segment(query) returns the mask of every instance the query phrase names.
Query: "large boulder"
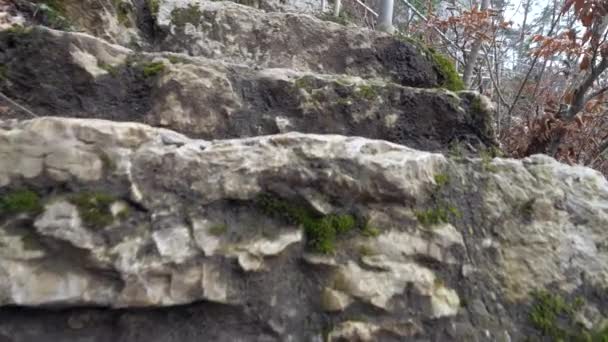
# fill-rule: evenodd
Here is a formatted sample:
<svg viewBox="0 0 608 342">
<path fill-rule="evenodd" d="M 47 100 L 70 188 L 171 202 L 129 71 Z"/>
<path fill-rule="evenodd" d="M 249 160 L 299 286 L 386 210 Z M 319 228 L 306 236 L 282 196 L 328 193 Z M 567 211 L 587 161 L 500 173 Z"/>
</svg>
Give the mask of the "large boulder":
<svg viewBox="0 0 608 342">
<path fill-rule="evenodd" d="M 446 158 L 442 155 L 418 151 L 384 141 L 354 137 L 292 133 L 254 138 L 210 141 L 192 140 L 175 132 L 134 123 L 60 118 L 43 118 L 27 121 L 0 122 L 0 293 L 0 304 L 22 308 L 0 311 L 0 334 L 20 341 L 46 339 L 83 341 L 92 336 L 123 341 L 194 341 L 212 337 L 222 341 L 283 341 L 360 340 L 511 341 L 563 331 L 566 336 L 586 336 L 602 329 L 607 300 L 608 255 L 606 248 L 608 217 L 608 181 L 591 169 L 563 165 L 548 157 L 536 156 L 522 160 Z M 37 307 L 72 308 L 91 306 L 113 308 L 109 310 L 40 311 Z"/>
</svg>

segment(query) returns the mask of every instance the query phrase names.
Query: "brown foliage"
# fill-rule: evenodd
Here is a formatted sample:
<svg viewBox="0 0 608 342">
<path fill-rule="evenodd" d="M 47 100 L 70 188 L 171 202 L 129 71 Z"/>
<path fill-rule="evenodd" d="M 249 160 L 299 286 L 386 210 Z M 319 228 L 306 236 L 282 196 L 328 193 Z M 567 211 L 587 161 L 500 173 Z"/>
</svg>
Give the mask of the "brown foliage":
<svg viewBox="0 0 608 342">
<path fill-rule="evenodd" d="M 608 158 L 601 155 L 602 144 L 608 141 L 608 116 L 602 106 L 589 106 L 592 111 L 579 114 L 574 121 L 565 121 L 555 116 L 554 112 L 548 111 L 542 116 L 521 121 L 510 128 L 502 135 L 502 144 L 509 157 L 522 158 L 533 154 L 545 152 L 552 139 L 558 136 L 563 136 L 556 155 L 557 159 L 570 164 L 580 164 L 593 167 L 608 177 Z"/>
</svg>

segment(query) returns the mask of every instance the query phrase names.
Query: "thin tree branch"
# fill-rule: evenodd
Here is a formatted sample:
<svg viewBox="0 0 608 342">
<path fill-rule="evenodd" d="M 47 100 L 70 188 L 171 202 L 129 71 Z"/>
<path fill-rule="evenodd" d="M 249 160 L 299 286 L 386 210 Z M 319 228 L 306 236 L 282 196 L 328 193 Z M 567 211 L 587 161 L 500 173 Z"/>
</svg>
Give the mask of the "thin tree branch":
<svg viewBox="0 0 608 342">
<path fill-rule="evenodd" d="M 506 115 L 510 117 L 510 116 L 521 95 L 538 60 L 541 55 L 536 53 L 532 61 L 529 69 L 525 76 L 511 105 Z M 562 16 L 561 10 L 560 13 L 555 19 L 552 23 L 552 25 L 549 31 L 548 36 L 552 35 L 558 23 Z"/>
<path fill-rule="evenodd" d="M 491 63 L 488 57 L 488 52 L 486 47 L 482 45 L 482 48 L 484 52 L 484 58 L 489 69 L 490 78 L 497 92 L 498 96 L 500 100 L 505 106 L 509 106 L 502 93 L 499 86 L 496 81 L 493 75 L 491 67 Z"/>
<path fill-rule="evenodd" d="M 33 112 L 22 106 L 4 94 L 5 93 L 0 92 L 0 99 L 1 99 L 7 102 L 13 107 L 17 110 L 25 113 L 34 118 L 39 117 L 39 116 L 33 113 Z"/>
</svg>

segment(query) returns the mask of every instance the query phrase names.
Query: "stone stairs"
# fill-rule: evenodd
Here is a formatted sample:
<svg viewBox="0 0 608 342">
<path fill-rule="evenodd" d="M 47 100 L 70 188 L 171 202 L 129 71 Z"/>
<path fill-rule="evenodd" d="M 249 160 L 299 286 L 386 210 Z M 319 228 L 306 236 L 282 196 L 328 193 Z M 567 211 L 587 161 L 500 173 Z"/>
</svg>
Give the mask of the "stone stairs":
<svg viewBox="0 0 608 342">
<path fill-rule="evenodd" d="M 42 27 L 0 32 L 0 65 L 4 66 L 5 74 L 0 83 L 0 90 L 39 115 L 103 118 L 124 121 L 137 121 L 177 130 L 190 136 L 208 139 L 246 137 L 292 131 L 354 135 L 387 140 L 426 150 L 444 150 L 454 141 L 465 141 L 475 146 L 488 147 L 495 144 L 491 120 L 491 104 L 481 96 L 466 92 L 455 93 L 440 87 L 445 77 L 428 51 L 416 45 L 379 32 L 327 22 L 305 14 L 267 12 L 230 2 L 180 1 L 162 0 L 154 12 L 136 0 L 127 18 L 138 24 L 139 37 L 154 37 L 130 47 L 110 44 L 103 39 L 84 33 L 57 31 Z M 145 33 L 144 19 L 154 20 L 155 34 Z M 81 30 L 93 33 L 101 29 L 83 26 Z M 71 6 L 73 16 L 80 13 Z"/>
</svg>

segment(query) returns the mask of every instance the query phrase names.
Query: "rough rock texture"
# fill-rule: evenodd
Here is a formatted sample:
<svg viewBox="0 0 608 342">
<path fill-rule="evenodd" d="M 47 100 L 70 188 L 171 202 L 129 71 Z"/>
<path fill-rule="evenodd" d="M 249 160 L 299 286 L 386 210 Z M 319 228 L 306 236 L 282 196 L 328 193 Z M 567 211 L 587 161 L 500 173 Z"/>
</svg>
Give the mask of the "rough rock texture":
<svg viewBox="0 0 608 342">
<path fill-rule="evenodd" d="M 495 143 L 491 102 L 474 92 L 444 90 L 445 70 L 440 70 L 431 52 L 385 34 L 331 23 L 307 15 L 281 12 L 296 4 L 307 11 L 309 1 L 242 1 L 268 12 L 233 3 L 190 0 L 16 0 L 0 4 L 0 247 L 0 341 L 141 342 L 256 341 L 606 341 L 608 316 L 608 183 L 597 171 L 565 165 L 540 155 L 518 161 L 491 157 Z M 468 151 L 481 152 L 482 158 L 466 157 Z M 424 151 L 450 151 L 448 156 Z"/>
<path fill-rule="evenodd" d="M 413 45 L 379 32 L 350 27 L 320 20 L 311 16 L 291 13 L 268 13 L 232 3 L 198 2 L 179 0 L 161 0 L 157 20 L 159 27 L 166 32 L 166 37 L 160 45 L 164 51 L 186 52 L 192 55 L 219 58 L 230 62 L 251 64 L 261 67 L 277 67 L 326 73 L 356 75 L 362 77 L 382 77 L 403 85 L 422 87 L 438 86 L 443 81 L 431 59 Z"/>
<path fill-rule="evenodd" d="M 321 341 L 324 335 L 331 340 L 519 341 L 534 334 L 527 316 L 532 290 L 549 289 L 588 299 L 581 314 L 593 328 L 605 313 L 607 273 L 608 182 L 594 170 L 563 165 L 548 157 L 536 156 L 520 161 L 505 159 L 452 159 L 383 141 L 332 135 L 286 134 L 246 139 L 209 141 L 192 140 L 174 132 L 133 123 L 59 118 L 45 118 L 29 121 L 4 121 L 0 126 L 0 304 L 22 307 L 0 311 L 0 335 L 16 341 L 34 341 L 54 336 L 55 340 L 83 341 L 94 335 L 99 340 L 140 341 L 192 341 L 211 337 L 224 341 Z M 269 212 L 259 197 L 278 200 L 283 211 L 305 207 L 319 217 L 349 214 L 355 224 L 351 231 L 337 235 L 333 254 L 320 254 L 311 249 L 311 232 L 279 212 Z M 25 309 L 40 306 L 55 308 L 97 306 L 130 310 L 85 309 L 60 312 Z M 424 218 L 448 205 L 450 213 L 438 223 Z M 39 201 L 20 199 L 33 192 Z M 135 308 L 167 308 L 142 311 Z"/>
<path fill-rule="evenodd" d="M 283 69 L 259 69 L 205 58 L 166 53 L 142 54 L 88 35 L 37 28 L 0 32 L 0 62 L 5 71 L 0 83 L 3 92 L 39 115 L 54 115 L 101 118 L 124 121 L 138 121 L 173 129 L 191 136 L 205 139 L 243 137 L 280 133 L 290 131 L 352 135 L 384 139 L 416 148 L 428 150 L 446 149 L 451 142 L 464 140 L 479 146 L 495 146 L 491 109 L 479 95 L 463 92 L 457 94 L 443 89 L 427 89 L 407 87 L 377 79 L 367 79 L 345 75 L 329 75 Z M 151 71 L 158 64 L 160 69 Z"/>
</svg>

